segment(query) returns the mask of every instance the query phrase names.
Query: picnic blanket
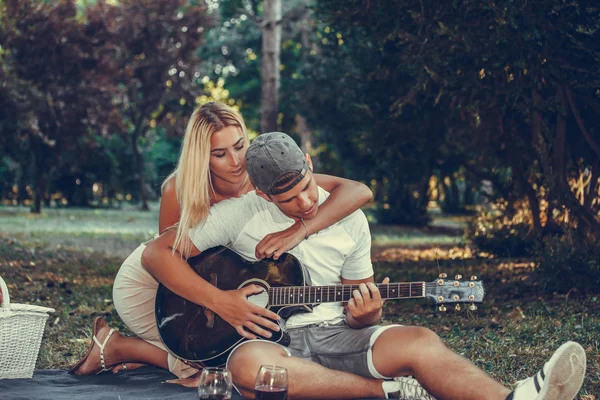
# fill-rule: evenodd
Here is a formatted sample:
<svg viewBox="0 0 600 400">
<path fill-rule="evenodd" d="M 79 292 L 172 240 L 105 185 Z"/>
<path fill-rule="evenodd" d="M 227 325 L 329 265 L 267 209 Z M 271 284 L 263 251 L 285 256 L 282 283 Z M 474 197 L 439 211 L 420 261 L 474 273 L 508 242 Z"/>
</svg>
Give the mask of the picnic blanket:
<svg viewBox="0 0 600 400">
<path fill-rule="evenodd" d="M 138 369 L 116 374 L 103 374 L 95 376 L 76 376 L 68 374 L 66 370 L 53 369 L 49 370 L 36 370 L 32 379 L 0 380 L 0 400 L 64 400 L 68 399 L 89 400 L 144 400 L 153 399 L 176 400 L 198 400 L 197 390 L 193 388 L 188 388 L 178 385 L 163 383 L 165 380 L 177 378 L 169 372 L 161 369 L 150 367 L 143 367 Z M 231 400 L 244 400 L 241 396 L 234 392 Z"/>
<path fill-rule="evenodd" d="M 105 374 L 94 376 L 76 376 L 68 374 L 66 370 L 36 370 L 32 379 L 0 380 L 0 400 L 45 400 L 49 399 L 58 400 L 74 399 L 87 400 L 131 400 L 154 399 L 177 400 L 198 400 L 198 394 L 196 389 L 183 387 L 179 385 L 162 383 L 169 379 L 175 379 L 174 375 L 164 370 L 151 367 L 144 367 L 118 374 Z M 232 399 L 242 400 L 241 396 L 235 393 Z"/>
</svg>

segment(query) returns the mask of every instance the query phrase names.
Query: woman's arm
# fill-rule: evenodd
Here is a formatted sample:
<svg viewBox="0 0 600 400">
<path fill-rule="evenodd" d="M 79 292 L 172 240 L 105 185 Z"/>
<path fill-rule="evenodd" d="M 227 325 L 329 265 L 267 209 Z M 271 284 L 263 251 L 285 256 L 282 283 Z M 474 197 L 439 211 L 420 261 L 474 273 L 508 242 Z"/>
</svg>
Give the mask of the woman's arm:
<svg viewBox="0 0 600 400">
<path fill-rule="evenodd" d="M 331 194 L 324 203 L 319 206 L 319 211 L 314 219 L 302 221 L 298 221 L 286 230 L 268 235 L 257 245 L 255 253 L 257 259 L 272 257 L 276 260 L 282 254 L 295 247 L 307 237 L 330 226 L 351 214 L 372 199 L 372 192 L 367 186 L 359 182 L 323 174 L 314 174 L 316 183 Z"/>
<path fill-rule="evenodd" d="M 263 288 L 257 285 L 249 285 L 237 290 L 221 290 L 206 281 L 192 269 L 188 263 L 180 256 L 179 250 L 173 251 L 176 233 L 174 229 L 169 229 L 163 234 L 148 243 L 143 252 L 141 258 L 142 264 L 153 277 L 173 292 L 182 297 L 199 305 L 205 306 L 217 314 L 236 329 L 240 335 L 250 339 L 257 339 L 256 334 L 267 337 L 272 335 L 262 327 L 278 331 L 278 325 L 270 320 L 279 320 L 279 316 L 266 308 L 252 304 L 247 299 L 250 295 L 262 292 Z M 192 243 L 190 258 L 201 253 Z"/>
<path fill-rule="evenodd" d="M 320 174 L 313 174 L 318 185 L 330 193 L 330 196 L 319 206 L 319 210 L 316 217 L 310 220 L 304 221 L 307 229 L 307 237 L 330 226 L 356 211 L 372 199 L 373 195 L 370 189 L 362 183 L 355 181 L 333 176 Z"/>
<path fill-rule="evenodd" d="M 159 233 L 162 234 L 169 228 L 179 222 L 180 216 L 180 208 L 176 194 L 176 178 L 173 174 L 163 186 L 159 212 Z"/>
</svg>

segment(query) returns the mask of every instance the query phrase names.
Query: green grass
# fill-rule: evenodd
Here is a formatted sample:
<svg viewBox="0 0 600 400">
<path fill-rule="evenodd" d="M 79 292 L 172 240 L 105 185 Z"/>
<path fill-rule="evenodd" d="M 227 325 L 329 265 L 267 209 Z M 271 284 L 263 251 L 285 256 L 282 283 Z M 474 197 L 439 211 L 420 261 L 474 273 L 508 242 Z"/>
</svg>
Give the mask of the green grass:
<svg viewBox="0 0 600 400">
<path fill-rule="evenodd" d="M 568 295 L 544 294 L 537 282 L 533 264 L 527 259 L 493 259 L 481 257 L 464 242 L 459 223 L 456 227 L 458 235 L 453 235 L 446 224 L 425 231 L 398 227 L 375 227 L 373 256 L 377 280 L 389 275 L 392 281 L 433 280 L 441 270 L 449 274 L 478 275 L 484 282 L 487 296 L 477 312 L 448 310 L 445 314 L 423 301 L 387 301 L 385 308 L 385 321 L 426 326 L 439 334 L 449 347 L 471 360 L 499 381 L 509 385 L 536 372 L 558 346 L 566 340 L 576 340 L 585 347 L 588 358 L 588 371 L 579 400 L 590 400 L 600 392 L 600 297 L 584 297 L 574 290 Z M 91 323 L 95 315 L 104 315 L 112 326 L 126 331 L 111 302 L 112 281 L 124 257 L 119 252 L 128 253 L 155 230 L 156 212 L 142 213 L 136 211 L 90 210 L 48 210 L 41 216 L 34 216 L 21 209 L 0 209 L 0 275 L 8 282 L 13 302 L 36 304 L 55 308 L 57 312 L 50 317 L 37 365 L 39 369 L 69 367 L 84 353 L 90 341 Z M 61 244 L 71 241 L 70 247 Z"/>
<path fill-rule="evenodd" d="M 71 248 L 102 252 L 125 257 L 142 242 L 150 238 L 158 232 L 158 204 L 151 204 L 151 212 L 142 212 L 127 205 L 123 210 L 107 209 L 43 209 L 42 214 L 31 214 L 27 208 L 21 207 L 0 207 L 0 232 L 18 240 L 34 243 L 50 249 L 57 248 Z"/>
</svg>

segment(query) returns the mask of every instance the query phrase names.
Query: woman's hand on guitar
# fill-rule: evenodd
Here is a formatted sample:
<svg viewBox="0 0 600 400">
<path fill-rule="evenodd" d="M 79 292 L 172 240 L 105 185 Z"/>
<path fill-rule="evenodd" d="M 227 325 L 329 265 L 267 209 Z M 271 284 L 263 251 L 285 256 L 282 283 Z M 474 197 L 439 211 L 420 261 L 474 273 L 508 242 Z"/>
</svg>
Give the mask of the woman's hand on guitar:
<svg viewBox="0 0 600 400">
<path fill-rule="evenodd" d="M 265 289 L 257 285 L 248 285 L 248 286 L 235 290 L 224 291 L 222 296 L 212 309 L 216 313 L 228 323 L 235 328 L 240 335 L 247 339 L 256 339 L 258 335 L 268 338 L 272 335 L 266 328 L 276 331 L 280 330 L 279 325 L 273 322 L 272 320 L 278 321 L 280 318 L 277 314 L 263 307 L 251 303 L 247 298 L 251 295 L 261 293 Z"/>
<path fill-rule="evenodd" d="M 301 221 L 297 221 L 292 226 L 282 231 L 266 235 L 257 245 L 255 251 L 255 255 L 258 260 L 266 258 L 272 258 L 276 260 L 284 253 L 294 248 L 304 240 L 307 232 L 304 227 Z"/>
</svg>

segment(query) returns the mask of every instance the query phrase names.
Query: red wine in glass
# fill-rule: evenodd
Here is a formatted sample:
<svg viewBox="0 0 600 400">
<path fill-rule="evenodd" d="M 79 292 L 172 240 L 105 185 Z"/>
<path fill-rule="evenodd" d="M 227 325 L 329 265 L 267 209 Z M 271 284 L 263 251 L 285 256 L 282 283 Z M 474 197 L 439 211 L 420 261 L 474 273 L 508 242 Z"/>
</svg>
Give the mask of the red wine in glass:
<svg viewBox="0 0 600 400">
<path fill-rule="evenodd" d="M 255 389 L 255 396 L 256 400 L 287 400 L 287 388 L 276 387 L 262 386 L 256 386 Z"/>
</svg>

